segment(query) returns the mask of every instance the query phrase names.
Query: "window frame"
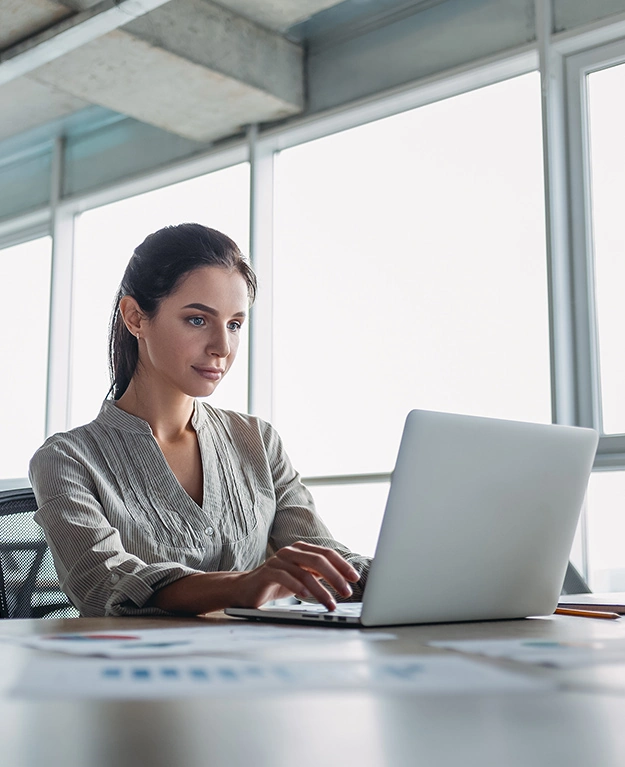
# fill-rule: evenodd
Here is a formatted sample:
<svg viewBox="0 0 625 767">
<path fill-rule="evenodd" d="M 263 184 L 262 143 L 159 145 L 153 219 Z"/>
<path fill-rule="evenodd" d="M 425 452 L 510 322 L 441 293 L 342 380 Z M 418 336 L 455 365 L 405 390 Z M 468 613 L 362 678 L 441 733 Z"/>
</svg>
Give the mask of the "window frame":
<svg viewBox="0 0 625 767">
<path fill-rule="evenodd" d="M 566 82 L 569 135 L 569 161 L 572 255 L 582 286 L 577 295 L 577 308 L 580 323 L 585 323 L 586 338 L 578 337 L 576 376 L 581 383 L 579 391 L 587 417 L 583 424 L 599 430 L 600 438 L 594 470 L 616 470 L 625 468 L 625 434 L 603 434 L 601 388 L 594 280 L 594 258 L 589 135 L 587 77 L 592 72 L 625 63 L 625 39 L 618 41 L 612 41 L 566 57 Z"/>
</svg>

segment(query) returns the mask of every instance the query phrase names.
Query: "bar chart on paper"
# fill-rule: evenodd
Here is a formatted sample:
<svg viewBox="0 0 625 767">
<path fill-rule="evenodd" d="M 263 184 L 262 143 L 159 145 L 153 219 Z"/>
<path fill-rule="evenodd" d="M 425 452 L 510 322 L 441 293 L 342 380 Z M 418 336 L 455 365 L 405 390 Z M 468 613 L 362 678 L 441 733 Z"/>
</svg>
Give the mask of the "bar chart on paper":
<svg viewBox="0 0 625 767">
<path fill-rule="evenodd" d="M 472 660 L 453 656 L 426 656 L 410 655 L 359 661 L 263 662 L 234 659 L 194 658 L 130 660 L 54 657 L 40 657 L 33 660 L 25 669 L 14 690 L 14 694 L 23 697 L 55 698 L 64 697 L 144 699 L 239 694 L 312 690 L 351 690 L 356 689 L 402 691 L 413 694 L 474 692 L 478 690 L 521 690 L 535 689 L 536 683 L 528 678 Z"/>
</svg>

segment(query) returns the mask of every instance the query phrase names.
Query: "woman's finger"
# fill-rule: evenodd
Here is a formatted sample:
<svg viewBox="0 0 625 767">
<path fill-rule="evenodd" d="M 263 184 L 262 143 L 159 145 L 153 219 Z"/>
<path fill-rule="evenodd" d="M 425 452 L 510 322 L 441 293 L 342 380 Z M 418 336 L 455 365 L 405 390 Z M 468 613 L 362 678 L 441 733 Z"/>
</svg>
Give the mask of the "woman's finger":
<svg viewBox="0 0 625 767">
<path fill-rule="evenodd" d="M 276 573 L 281 571 L 287 573 L 295 580 L 300 582 L 300 586 L 298 590 L 294 590 L 294 594 L 301 595 L 305 598 L 312 597 L 322 604 L 329 610 L 333 611 L 336 607 L 336 601 L 330 592 L 322 585 L 314 574 L 308 570 L 301 567 L 285 558 L 280 558 L 275 555 L 267 561 L 266 565 L 268 569 Z"/>
<path fill-rule="evenodd" d="M 302 541 L 297 541 L 290 546 L 285 548 L 298 550 L 318 554 L 322 556 L 326 559 L 350 582 L 357 582 L 360 578 L 360 573 L 336 551 L 327 547 L 320 546 Z"/>
<path fill-rule="evenodd" d="M 270 567 L 269 560 L 255 570 L 242 574 L 246 585 L 241 594 L 242 602 L 239 606 L 250 607 L 258 607 L 270 600 L 291 594 L 304 596 L 306 589 L 302 581 L 283 568 L 277 569 Z"/>
<path fill-rule="evenodd" d="M 318 577 L 322 578 L 344 597 L 352 596 L 352 590 L 346 577 L 335 565 L 327 555 L 328 550 L 317 547 L 313 550 L 294 545 L 278 550 L 275 555 L 279 560 L 293 564 L 300 568 L 309 572 Z"/>
</svg>

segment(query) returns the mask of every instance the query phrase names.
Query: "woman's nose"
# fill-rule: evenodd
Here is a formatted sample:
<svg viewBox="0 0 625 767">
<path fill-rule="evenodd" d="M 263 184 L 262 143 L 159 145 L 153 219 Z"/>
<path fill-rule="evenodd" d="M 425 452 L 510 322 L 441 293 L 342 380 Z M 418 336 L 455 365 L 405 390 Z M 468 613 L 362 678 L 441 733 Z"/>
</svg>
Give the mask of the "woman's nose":
<svg viewBox="0 0 625 767">
<path fill-rule="evenodd" d="M 227 327 L 216 332 L 216 333 L 209 344 L 209 352 L 221 358 L 227 357 L 230 353 L 230 346 Z"/>
</svg>

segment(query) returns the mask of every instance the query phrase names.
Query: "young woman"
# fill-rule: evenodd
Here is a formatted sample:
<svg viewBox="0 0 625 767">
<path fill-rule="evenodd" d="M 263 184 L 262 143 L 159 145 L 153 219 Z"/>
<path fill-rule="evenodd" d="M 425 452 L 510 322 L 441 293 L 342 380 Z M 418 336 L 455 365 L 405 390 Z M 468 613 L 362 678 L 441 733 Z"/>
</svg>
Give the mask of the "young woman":
<svg viewBox="0 0 625 767">
<path fill-rule="evenodd" d="M 316 513 L 313 500 L 289 461 L 276 430 L 257 417 L 214 408 L 196 398 L 211 395 L 236 358 L 241 331 L 256 293 L 256 277 L 231 238 L 196 223 L 164 228 L 148 236 L 131 257 L 118 293 L 110 328 L 111 393 L 93 423 L 50 437 L 31 459 L 30 477 L 38 503 L 37 521 L 44 527 L 63 589 L 84 616 L 178 613 L 200 614 L 230 606 L 253 606 L 292 595 L 321 602 L 331 611 L 337 599 L 361 598 L 369 562 L 335 541 Z"/>
</svg>

